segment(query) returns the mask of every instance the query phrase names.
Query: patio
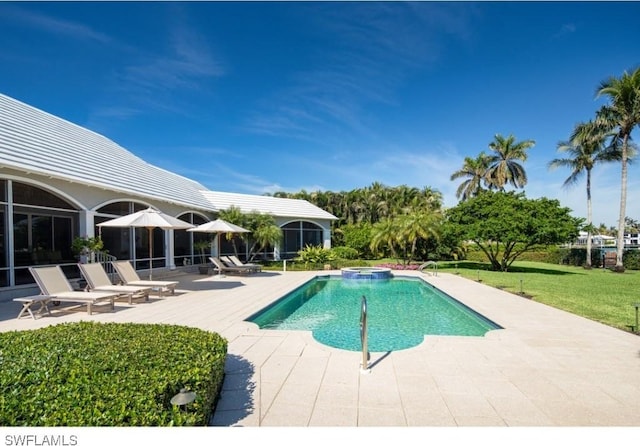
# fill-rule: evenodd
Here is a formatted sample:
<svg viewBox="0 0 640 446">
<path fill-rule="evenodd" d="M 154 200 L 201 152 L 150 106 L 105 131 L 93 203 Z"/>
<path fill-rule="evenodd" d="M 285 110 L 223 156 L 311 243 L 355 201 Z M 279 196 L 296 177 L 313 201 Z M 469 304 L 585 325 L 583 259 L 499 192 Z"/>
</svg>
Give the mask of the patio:
<svg viewBox="0 0 640 446">
<path fill-rule="evenodd" d="M 0 331 L 34 329 L 51 324 L 83 320 L 106 322 L 124 322 L 181 324 L 218 332 L 229 341 L 226 375 L 221 398 L 210 424 L 214 426 L 397 426 L 429 427 L 442 426 L 617 426 L 640 427 L 640 337 L 450 274 L 427 275 L 416 272 L 399 272 L 395 275 L 417 275 L 504 327 L 482 338 L 462 337 L 428 337 L 419 347 L 385 354 L 372 353 L 370 374 L 361 374 L 359 365 L 362 354 L 334 349 L 317 343 L 308 332 L 262 331 L 243 319 L 319 273 L 315 272 L 265 272 L 244 276 L 171 275 L 171 280 L 180 280 L 176 295 L 132 305 L 118 302 L 113 313 L 96 313 L 90 316 L 84 311 L 61 311 L 61 307 L 50 306 L 52 316 L 16 319 L 21 307 L 20 302 L 0 301 Z"/>
</svg>

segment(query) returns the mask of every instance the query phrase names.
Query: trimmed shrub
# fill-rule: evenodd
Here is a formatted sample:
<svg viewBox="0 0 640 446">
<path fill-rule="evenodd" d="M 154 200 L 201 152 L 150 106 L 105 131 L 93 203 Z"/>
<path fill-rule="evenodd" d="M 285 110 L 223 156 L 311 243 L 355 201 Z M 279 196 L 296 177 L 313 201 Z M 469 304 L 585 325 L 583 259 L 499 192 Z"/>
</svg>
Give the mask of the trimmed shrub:
<svg viewBox="0 0 640 446">
<path fill-rule="evenodd" d="M 625 268 L 631 270 L 640 270 L 640 250 L 636 249 L 629 249 L 624 251 L 623 256 L 623 263 Z"/>
<path fill-rule="evenodd" d="M 35 330 L 0 333 L 0 426 L 168 426 L 207 425 L 222 385 L 228 342 L 218 334 L 190 327 L 157 324 L 109 323 L 80 322 L 61 324 Z M 183 409 L 173 406 L 169 400 L 183 388 L 194 391 L 197 396 L 195 401 Z"/>
</svg>

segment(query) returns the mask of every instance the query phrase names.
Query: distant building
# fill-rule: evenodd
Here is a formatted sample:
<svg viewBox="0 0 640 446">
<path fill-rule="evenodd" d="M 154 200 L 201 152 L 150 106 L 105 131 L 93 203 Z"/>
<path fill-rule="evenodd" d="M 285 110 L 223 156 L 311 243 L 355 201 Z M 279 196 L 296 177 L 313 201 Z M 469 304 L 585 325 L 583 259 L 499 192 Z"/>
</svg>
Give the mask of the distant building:
<svg viewBox="0 0 640 446">
<path fill-rule="evenodd" d="M 598 247 L 615 248 L 617 244 L 617 240 L 616 237 L 597 234 L 592 234 L 591 237 L 593 247 Z M 640 234 L 636 233 L 624 233 L 624 245 L 625 249 L 640 248 Z M 572 245 L 577 246 L 586 246 L 587 242 L 587 232 L 583 231 L 580 231 L 579 236 Z"/>
<path fill-rule="evenodd" d="M 98 235 L 96 224 L 146 208 L 151 207 L 196 225 L 215 219 L 218 212 L 235 205 L 245 212 L 256 211 L 272 215 L 285 235 L 282 245 L 271 247 L 270 258 L 291 258 L 307 244 L 331 248 L 331 223 L 336 217 L 306 201 L 253 195 L 215 192 L 192 180 L 149 164 L 106 137 L 35 108 L 0 93 L 0 299 L 31 293 L 36 286 L 27 268 L 32 265 L 61 264 L 69 277 L 77 273 L 76 259 L 70 248 L 75 237 L 92 237 Z M 193 242 L 208 236 L 201 233 L 155 229 L 151 242 L 147 230 L 123 228 L 103 228 L 101 234 L 109 254 L 121 259 L 131 260 L 137 269 L 160 268 L 168 269 L 198 261 Z M 153 245 L 153 259 L 149 259 L 149 243 Z M 232 248 L 223 244 L 222 253 Z"/>
</svg>

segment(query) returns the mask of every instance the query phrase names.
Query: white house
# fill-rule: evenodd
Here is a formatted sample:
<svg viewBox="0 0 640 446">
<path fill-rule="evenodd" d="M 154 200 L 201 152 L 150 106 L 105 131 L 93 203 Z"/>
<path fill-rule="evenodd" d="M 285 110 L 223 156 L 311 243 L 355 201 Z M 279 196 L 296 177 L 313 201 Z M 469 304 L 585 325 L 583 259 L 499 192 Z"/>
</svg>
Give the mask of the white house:
<svg viewBox="0 0 640 446">
<path fill-rule="evenodd" d="M 28 266 L 59 263 L 70 278 L 77 274 L 77 260 L 70 248 L 75 236 L 97 236 L 96 224 L 149 207 L 197 225 L 215 219 L 218 211 L 235 205 L 245 212 L 256 211 L 272 215 L 285 234 L 282 246 L 273 247 L 273 256 L 291 257 L 307 243 L 331 247 L 331 222 L 337 218 L 306 201 L 253 195 L 215 192 L 192 180 L 149 164 L 106 137 L 4 95 L 0 94 L 0 299 L 23 295 L 35 288 Z M 149 236 L 146 230 L 122 228 L 103 228 L 101 235 L 110 254 L 118 258 L 131 260 L 137 269 L 148 269 L 151 259 L 155 268 L 169 268 L 196 260 L 193 245 L 201 233 L 155 229 L 152 236 L 153 258 L 149 259 Z"/>
</svg>

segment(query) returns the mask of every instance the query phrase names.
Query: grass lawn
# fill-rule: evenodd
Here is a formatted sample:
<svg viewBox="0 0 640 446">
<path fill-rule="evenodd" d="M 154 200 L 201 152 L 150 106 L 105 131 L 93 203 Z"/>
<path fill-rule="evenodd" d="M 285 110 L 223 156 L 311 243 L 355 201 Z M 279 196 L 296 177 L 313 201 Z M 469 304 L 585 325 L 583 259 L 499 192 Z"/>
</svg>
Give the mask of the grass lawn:
<svg viewBox="0 0 640 446">
<path fill-rule="evenodd" d="M 623 330 L 630 331 L 630 326 L 635 324 L 635 310 L 633 303 L 640 303 L 640 271 L 628 270 L 621 274 L 609 270 L 597 269 L 587 270 L 583 268 L 534 262 L 514 262 L 509 272 L 490 271 L 488 263 L 465 262 L 438 262 L 438 270 L 459 275 L 463 277 L 517 294 L 522 294 L 534 300 Z"/>
</svg>

